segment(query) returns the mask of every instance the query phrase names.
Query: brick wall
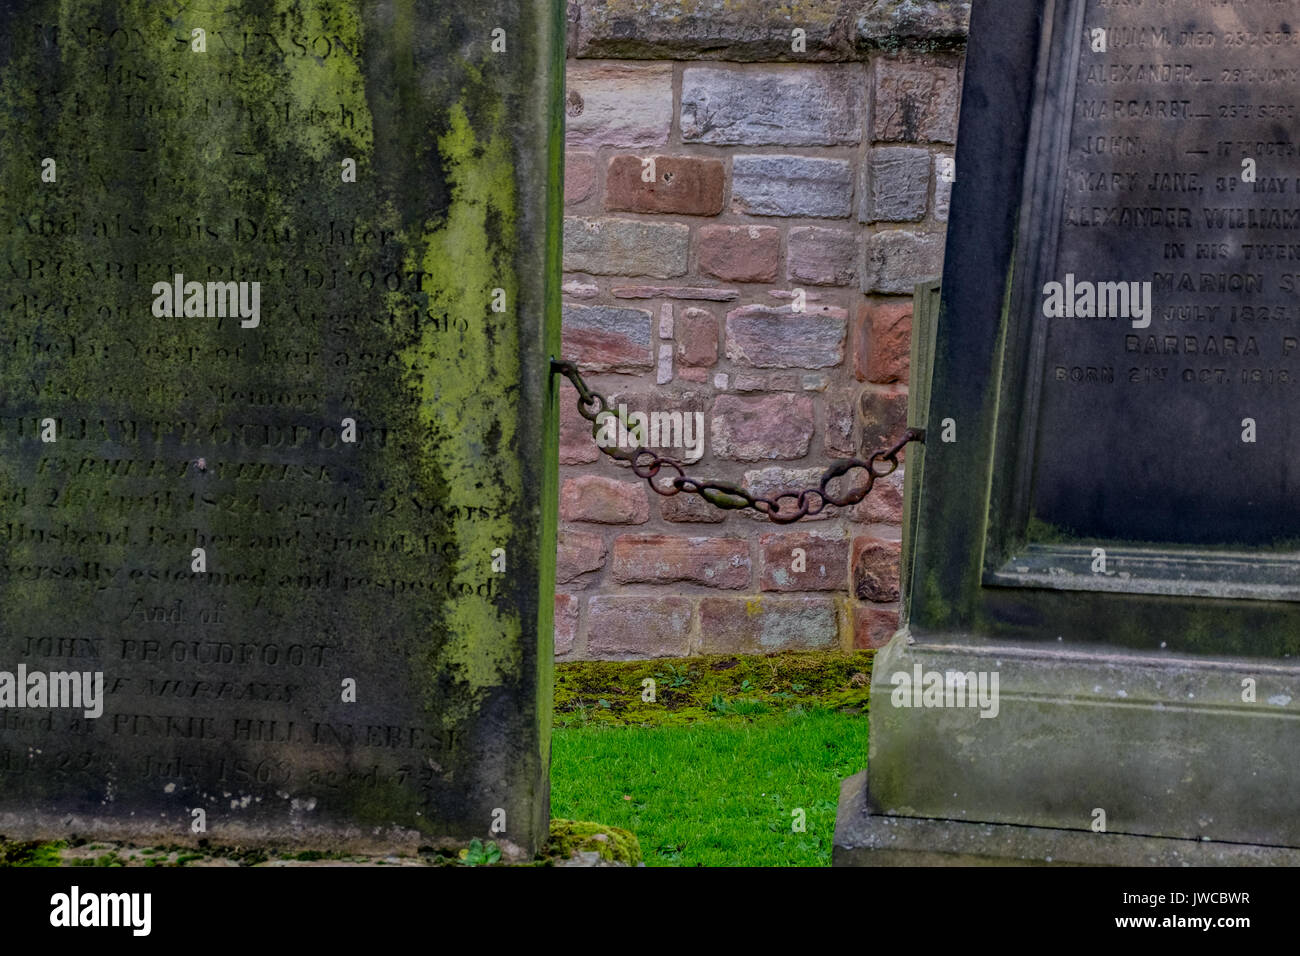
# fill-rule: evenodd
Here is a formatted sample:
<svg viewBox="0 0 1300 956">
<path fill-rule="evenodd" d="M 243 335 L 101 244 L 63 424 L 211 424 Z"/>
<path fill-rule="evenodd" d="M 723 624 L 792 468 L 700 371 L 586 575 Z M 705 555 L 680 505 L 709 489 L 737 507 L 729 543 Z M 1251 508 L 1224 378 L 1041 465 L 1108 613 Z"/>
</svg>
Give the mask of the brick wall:
<svg viewBox="0 0 1300 956">
<path fill-rule="evenodd" d="M 870 452 L 895 440 L 905 423 L 912 285 L 940 274 L 950 183 L 939 173 L 955 142 L 966 3 L 931 0 L 783 5 L 778 11 L 759 0 L 710 12 L 717 0 L 584 0 L 570 5 L 565 197 L 563 350 L 595 388 L 631 412 L 703 415 L 703 454 L 688 471 L 770 493 L 814 483 L 831 459 Z M 599 451 L 566 383 L 561 424 L 561 528 L 557 561 L 556 652 L 560 660 L 880 646 L 897 627 L 902 471 L 889 477 L 863 503 L 783 527 L 746 512 L 722 512 L 687 494 L 665 499 Z M 795 50 L 794 29 L 804 30 L 804 50 Z M 669 455 L 690 457 L 682 442 Z"/>
</svg>

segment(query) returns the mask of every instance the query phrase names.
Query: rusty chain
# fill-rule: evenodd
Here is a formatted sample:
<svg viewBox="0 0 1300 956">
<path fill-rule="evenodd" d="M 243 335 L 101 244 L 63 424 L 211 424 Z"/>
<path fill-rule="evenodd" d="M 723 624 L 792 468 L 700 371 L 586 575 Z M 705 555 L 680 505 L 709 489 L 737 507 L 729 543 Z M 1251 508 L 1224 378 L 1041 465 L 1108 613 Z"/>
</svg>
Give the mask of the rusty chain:
<svg viewBox="0 0 1300 956">
<path fill-rule="evenodd" d="M 736 485 L 719 481 L 704 481 L 686 475 L 682 462 L 655 454 L 642 446 L 629 450 L 606 447 L 597 440 L 597 445 L 608 457 L 627 462 L 637 476 L 645 479 L 653 491 L 662 496 L 669 497 L 685 492 L 697 494 L 714 506 L 727 510 L 752 508 L 777 523 L 786 524 L 821 513 L 828 504 L 839 507 L 856 504 L 870 493 L 876 480 L 894 472 L 899 465 L 898 455 L 909 442 L 925 442 L 924 429 L 908 428 L 891 448 L 876 451 L 867 460 L 852 458 L 836 460 L 824 472 L 818 486 L 779 494 L 773 497 L 757 496 Z M 551 372 L 565 376 L 578 392 L 578 412 L 593 425 L 593 438 L 599 439 L 602 415 L 620 415 L 611 410 L 605 397 L 588 386 L 574 362 L 551 359 Z M 829 491 L 829 484 L 856 469 L 863 469 L 867 472 L 865 486 L 841 495 Z M 667 487 L 656 484 L 655 479 L 665 467 L 676 473 Z M 792 510 L 782 512 L 781 501 L 793 499 Z M 888 470 L 878 472 L 876 462 L 887 463 Z"/>
</svg>

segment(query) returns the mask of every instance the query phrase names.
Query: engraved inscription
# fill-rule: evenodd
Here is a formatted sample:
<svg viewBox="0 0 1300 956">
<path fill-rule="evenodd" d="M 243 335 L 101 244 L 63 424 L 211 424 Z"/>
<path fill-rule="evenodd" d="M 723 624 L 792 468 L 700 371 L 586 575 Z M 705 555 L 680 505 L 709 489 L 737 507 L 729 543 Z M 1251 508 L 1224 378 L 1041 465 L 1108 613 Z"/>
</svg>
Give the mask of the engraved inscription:
<svg viewBox="0 0 1300 956">
<path fill-rule="evenodd" d="M 1277 543 L 1300 531 L 1300 436 L 1291 430 L 1300 391 L 1300 168 L 1296 132 L 1300 108 L 1300 35 L 1291 28 L 1293 5 L 1275 0 L 1085 0 L 1084 32 L 1066 58 L 1075 79 L 1065 155 L 1058 156 L 1060 233 L 1046 282 L 1150 283 L 1152 307 L 1148 320 L 1087 310 L 1037 317 L 1046 327 L 1031 506 L 1033 518 L 1052 528 L 1090 538 L 1233 546 Z M 1243 419 L 1254 422 L 1253 441 L 1243 441 Z M 1097 29 L 1104 30 L 1105 51 L 1098 50 Z M 1197 523 L 1178 519 L 1197 512 Z"/>
</svg>

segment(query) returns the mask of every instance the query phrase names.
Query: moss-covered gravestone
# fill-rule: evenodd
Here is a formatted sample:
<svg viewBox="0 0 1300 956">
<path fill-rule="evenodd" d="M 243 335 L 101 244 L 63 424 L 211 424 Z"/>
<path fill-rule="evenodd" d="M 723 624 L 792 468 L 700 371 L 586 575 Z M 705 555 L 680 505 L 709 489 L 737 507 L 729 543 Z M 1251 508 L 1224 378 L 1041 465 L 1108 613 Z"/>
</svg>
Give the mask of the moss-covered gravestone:
<svg viewBox="0 0 1300 956">
<path fill-rule="evenodd" d="M 1001 0 L 974 4 L 941 298 L 919 300 L 912 396 L 914 423 L 928 428 L 923 457 L 908 451 L 907 626 L 875 657 L 868 769 L 844 787 L 834 851 L 841 864 L 1023 862 L 1159 864 L 1300 863 L 1300 310 L 1298 50 L 1294 3 L 1271 0 Z"/>
<path fill-rule="evenodd" d="M 554 399 L 547 364 L 557 339 L 563 11 L 557 0 L 220 0 L 200 5 L 154 0 L 15 0 L 0 7 L 0 834 L 13 838 L 67 836 L 406 849 L 493 839 L 511 855 L 530 855 L 546 835 L 554 520 Z"/>
</svg>

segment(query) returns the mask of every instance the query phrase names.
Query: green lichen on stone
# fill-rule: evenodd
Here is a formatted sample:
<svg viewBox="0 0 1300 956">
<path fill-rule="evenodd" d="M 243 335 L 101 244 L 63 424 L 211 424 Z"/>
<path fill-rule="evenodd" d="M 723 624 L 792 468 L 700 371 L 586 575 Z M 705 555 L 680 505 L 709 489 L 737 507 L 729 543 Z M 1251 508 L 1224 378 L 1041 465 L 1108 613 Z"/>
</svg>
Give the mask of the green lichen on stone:
<svg viewBox="0 0 1300 956">
<path fill-rule="evenodd" d="M 46 447 L 30 432 L 0 431 L 0 498 L 9 519 L 50 503 L 48 517 L 101 534 L 132 530 L 94 548 L 102 565 L 166 573 L 188 569 L 190 545 L 174 539 L 143 542 L 142 499 L 162 495 L 147 521 L 162 533 L 190 530 L 219 541 L 326 531 L 360 546 L 335 552 L 270 545 L 249 561 L 218 545 L 209 549 L 207 576 L 117 581 L 105 596 L 86 596 L 59 580 L 0 580 L 0 617 L 111 622 L 124 634 L 157 634 L 143 615 L 184 595 L 187 637 L 200 638 L 193 614 L 220 598 L 232 635 L 255 641 L 286 634 L 329 644 L 336 654 L 318 673 L 329 693 L 294 713 L 300 735 L 324 725 L 417 723 L 442 752 L 385 759 L 398 773 L 339 783 L 328 796 L 333 817 L 447 836 L 445 821 L 463 813 L 485 764 L 479 732 L 501 741 L 510 774 L 491 767 L 511 807 L 512 834 L 527 833 L 530 852 L 544 828 L 548 714 L 537 712 L 536 686 L 548 701 L 555 509 L 555 425 L 546 391 L 545 354 L 558 348 L 562 159 L 563 5 L 534 3 L 482 7 L 397 0 L 237 0 L 197 6 L 173 0 L 55 0 L 0 8 L 0 31 L 13 34 L 0 75 L 0 210 L 13 219 L 56 228 L 44 239 L 14 227 L 0 236 L 0 264 L 43 306 L 41 315 L 10 314 L 12 335 L 57 342 L 76 335 L 79 349 L 2 363 L 0 405 L 7 421 L 59 417 L 60 443 Z M 294 455 L 213 439 L 248 421 L 337 430 L 343 416 L 356 418 L 361 443 L 296 452 L 323 471 L 279 487 L 222 476 L 220 467 Z M 178 270 L 193 279 L 262 279 L 262 325 L 251 331 L 230 320 L 151 316 L 151 285 Z M 370 755 L 325 734 L 310 752 L 286 750 L 296 784 L 230 815 L 279 819 L 311 774 L 325 767 L 368 773 Z M 110 773 L 81 774 L 60 787 L 98 809 L 109 787 L 121 808 L 141 799 L 184 802 L 228 786 L 157 786 Z M 97 472 L 37 473 L 43 459 L 166 459 L 168 470 L 147 480 Z M 63 441 L 78 420 L 194 423 L 190 437 L 108 434 Z M 0 542 L 0 564 L 50 563 L 34 543 Z M 339 676 L 373 675 L 351 713 L 337 705 Z M 215 581 L 260 562 L 267 584 L 226 588 Z M 296 405 L 214 398 L 216 388 L 243 395 L 306 394 Z M 40 785 L 31 773 L 6 798 L 36 804 Z M 27 259 L 63 262 L 59 275 L 24 276 Z M 302 513 L 343 499 L 349 510 L 324 523 Z M 489 30 L 508 26 L 509 56 L 489 52 Z M 39 184 L 41 155 L 58 159 L 58 183 Z M 334 239 L 352 229 L 388 239 L 365 246 Z M 274 357 L 255 362 L 216 359 L 239 348 Z M 433 553 L 376 546 L 429 539 Z M 422 586 L 399 595 L 375 584 L 406 579 Z M 342 159 L 357 160 L 357 182 L 341 182 Z M 207 52 L 192 51 L 190 30 L 205 29 Z M 491 568 L 495 548 L 505 549 L 505 573 Z M 540 279 L 543 247 L 552 275 Z M 500 288 L 506 311 L 491 309 Z"/>
<path fill-rule="evenodd" d="M 435 333 L 427 332 L 405 358 L 420 378 L 422 422 L 437 439 L 426 449 L 429 461 L 437 464 L 450 506 L 486 510 L 489 517 L 465 523 L 456 535 L 461 559 L 448 581 L 454 589 L 467 588 L 470 593 L 451 597 L 443 610 L 448 640 L 437 652 L 436 672 L 451 672 L 471 693 L 463 702 L 517 674 L 520 663 L 521 619 L 475 592 L 491 567 L 493 551 L 506 545 L 513 535 L 510 514 L 516 507 L 522 469 L 504 451 L 514 445 L 516 424 L 505 410 L 514 406 L 520 372 L 518 338 L 491 303 L 501 295 L 508 311 L 517 299 L 518 288 L 511 260 L 515 245 L 512 147 L 504 113 L 498 104 L 488 102 L 472 121 L 463 102 L 449 108 L 449 128 L 439 140 L 451 202 L 441 223 L 427 229 L 417 249 L 418 267 L 437 277 L 428 296 L 429 307 L 468 321 L 455 355 L 437 351 Z M 461 721 L 471 714 L 444 708 L 444 721 Z M 508 574 L 512 557 L 506 548 L 505 560 Z"/>
<path fill-rule="evenodd" d="M 622 828 L 605 826 L 597 823 L 560 819 L 553 819 L 550 826 L 550 836 L 546 849 L 546 856 L 566 861 L 579 853 L 595 851 L 605 861 L 635 866 L 642 862 L 640 845 L 634 834 Z"/>
</svg>

